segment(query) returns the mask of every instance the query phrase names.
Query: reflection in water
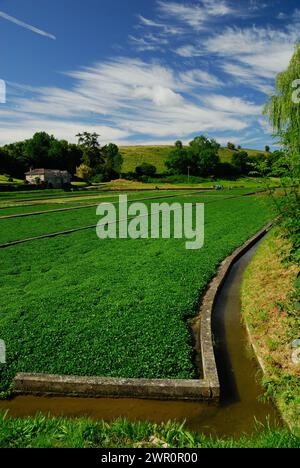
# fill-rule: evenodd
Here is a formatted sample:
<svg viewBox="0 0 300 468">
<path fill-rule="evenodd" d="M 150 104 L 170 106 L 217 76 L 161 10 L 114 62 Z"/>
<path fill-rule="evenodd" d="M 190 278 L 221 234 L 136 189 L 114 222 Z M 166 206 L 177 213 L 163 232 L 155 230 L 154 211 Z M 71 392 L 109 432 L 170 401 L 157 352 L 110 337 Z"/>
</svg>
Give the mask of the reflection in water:
<svg viewBox="0 0 300 468">
<path fill-rule="evenodd" d="M 240 290 L 243 272 L 258 246 L 255 246 L 235 264 L 220 293 L 215 307 L 213 321 L 213 331 L 216 344 L 215 348 L 221 386 L 221 401 L 219 405 L 202 402 L 188 402 L 156 401 L 129 399 L 105 399 L 54 397 L 19 396 L 9 401 L 0 401 L 0 409 L 9 409 L 12 416 L 22 416 L 33 415 L 38 412 L 49 413 L 56 416 L 64 415 L 72 417 L 87 416 L 108 421 L 120 417 L 125 417 L 131 420 L 147 420 L 153 422 L 165 422 L 171 419 L 175 419 L 180 422 L 185 420 L 189 429 L 207 434 L 223 436 L 236 435 L 253 432 L 257 421 L 264 423 L 268 420 L 270 425 L 283 424 L 273 405 L 262 403 L 258 398 L 264 392 L 259 384 L 260 374 L 255 358 L 247 347 L 247 338 L 245 330 L 241 325 L 240 308 Z"/>
</svg>

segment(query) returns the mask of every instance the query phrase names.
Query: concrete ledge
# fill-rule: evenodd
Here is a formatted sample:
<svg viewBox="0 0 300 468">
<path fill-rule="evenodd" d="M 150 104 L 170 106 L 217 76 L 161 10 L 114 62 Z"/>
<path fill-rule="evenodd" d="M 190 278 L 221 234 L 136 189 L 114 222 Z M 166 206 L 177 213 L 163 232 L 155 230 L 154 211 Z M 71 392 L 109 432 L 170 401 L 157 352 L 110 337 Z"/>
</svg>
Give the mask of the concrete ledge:
<svg viewBox="0 0 300 468">
<path fill-rule="evenodd" d="M 203 400 L 218 401 L 220 396 L 220 386 L 214 353 L 211 323 L 214 306 L 219 291 L 233 264 L 259 240 L 264 236 L 272 225 L 270 223 L 223 261 L 219 268 L 216 276 L 210 284 L 203 298 L 200 308 L 200 342 L 204 379 L 195 380 L 139 379 L 70 376 L 56 375 L 18 373 L 13 382 L 13 393 L 23 393 L 74 396 L 97 397 L 130 398 L 173 400 Z"/>
<path fill-rule="evenodd" d="M 27 393 L 78 396 L 93 397 L 137 398 L 150 399 L 183 400 L 210 400 L 213 396 L 208 382 L 201 380 L 175 380 L 133 379 L 90 377 L 70 376 L 39 374 L 30 374 L 20 373 L 15 377 L 13 387 L 14 393 Z"/>
<path fill-rule="evenodd" d="M 270 223 L 263 228 L 222 262 L 220 266 L 217 274 L 211 282 L 205 295 L 204 295 L 200 309 L 200 339 L 203 367 L 204 379 L 209 383 L 214 398 L 218 398 L 220 395 L 220 385 L 216 363 L 214 354 L 212 330 L 211 324 L 213 311 L 218 293 L 222 286 L 234 263 L 240 258 L 267 233 L 273 223 Z"/>
</svg>

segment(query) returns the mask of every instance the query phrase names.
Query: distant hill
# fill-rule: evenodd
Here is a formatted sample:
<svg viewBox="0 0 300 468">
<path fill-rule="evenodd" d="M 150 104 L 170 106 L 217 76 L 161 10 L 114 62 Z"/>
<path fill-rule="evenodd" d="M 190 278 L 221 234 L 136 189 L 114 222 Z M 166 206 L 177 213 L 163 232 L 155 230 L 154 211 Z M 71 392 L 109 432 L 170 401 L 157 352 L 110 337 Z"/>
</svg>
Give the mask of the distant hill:
<svg viewBox="0 0 300 468">
<path fill-rule="evenodd" d="M 166 169 L 164 164 L 170 152 L 175 147 L 171 145 L 164 146 L 126 146 L 120 147 L 120 152 L 124 158 L 124 162 L 122 172 L 126 173 L 135 171 L 135 168 L 145 162 L 152 164 L 156 167 L 159 174 L 166 172 Z M 230 162 L 235 151 L 224 148 L 220 148 L 219 155 L 222 162 Z M 242 149 L 238 151 L 246 151 L 250 157 L 259 154 L 267 155 L 265 152 L 251 149 Z"/>
</svg>

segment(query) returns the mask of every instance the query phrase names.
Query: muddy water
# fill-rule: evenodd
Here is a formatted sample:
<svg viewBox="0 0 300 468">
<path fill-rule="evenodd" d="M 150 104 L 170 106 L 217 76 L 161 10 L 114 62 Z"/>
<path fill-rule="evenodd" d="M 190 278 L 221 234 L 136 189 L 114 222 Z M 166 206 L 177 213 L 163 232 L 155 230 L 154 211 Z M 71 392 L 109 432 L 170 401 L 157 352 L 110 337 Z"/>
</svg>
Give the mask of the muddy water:
<svg viewBox="0 0 300 468">
<path fill-rule="evenodd" d="M 235 264 L 222 289 L 214 310 L 213 329 L 216 345 L 216 356 L 221 384 L 221 403 L 217 405 L 207 403 L 155 401 L 128 399 L 104 399 L 53 397 L 19 396 L 9 401 L 0 401 L 0 409 L 9 409 L 9 413 L 13 416 L 22 416 L 34 415 L 39 412 L 58 416 L 62 415 L 72 417 L 87 416 L 108 421 L 120 417 L 125 417 L 131 420 L 148 420 L 154 422 L 163 422 L 172 419 L 179 421 L 185 421 L 189 429 L 213 435 L 226 436 L 253 432 L 257 421 L 265 424 L 268 420 L 270 425 L 282 425 L 281 420 L 273 404 L 260 402 L 259 397 L 264 393 L 259 383 L 261 374 L 256 361 L 248 346 L 246 332 L 241 325 L 240 308 L 240 290 L 243 274 L 257 247 L 255 246 Z"/>
</svg>

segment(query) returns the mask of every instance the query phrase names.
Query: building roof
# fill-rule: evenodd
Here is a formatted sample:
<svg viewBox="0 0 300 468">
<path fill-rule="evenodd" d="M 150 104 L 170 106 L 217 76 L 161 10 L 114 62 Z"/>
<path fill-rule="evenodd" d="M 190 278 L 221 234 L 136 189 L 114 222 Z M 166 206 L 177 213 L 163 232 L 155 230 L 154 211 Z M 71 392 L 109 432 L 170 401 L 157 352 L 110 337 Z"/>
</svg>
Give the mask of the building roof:
<svg viewBox="0 0 300 468">
<path fill-rule="evenodd" d="M 25 173 L 26 176 L 39 176 L 47 174 L 50 175 L 50 174 L 54 176 L 68 175 L 69 174 L 68 171 L 64 170 L 50 169 L 40 168 L 36 168 L 38 169 L 33 169 L 28 172 Z"/>
</svg>

